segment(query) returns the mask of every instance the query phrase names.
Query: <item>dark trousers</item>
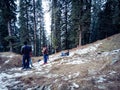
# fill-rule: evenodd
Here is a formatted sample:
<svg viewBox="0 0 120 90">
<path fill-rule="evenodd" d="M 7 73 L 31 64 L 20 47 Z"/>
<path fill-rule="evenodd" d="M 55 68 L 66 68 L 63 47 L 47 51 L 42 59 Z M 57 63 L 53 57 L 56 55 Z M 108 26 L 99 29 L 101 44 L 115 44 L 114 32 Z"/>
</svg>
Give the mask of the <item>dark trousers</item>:
<svg viewBox="0 0 120 90">
<path fill-rule="evenodd" d="M 46 54 L 43 55 L 44 59 L 44 63 L 47 63 L 48 55 Z"/>
<path fill-rule="evenodd" d="M 29 68 L 29 64 L 30 56 L 28 55 L 23 55 L 23 57 L 22 64 L 23 68 Z"/>
</svg>

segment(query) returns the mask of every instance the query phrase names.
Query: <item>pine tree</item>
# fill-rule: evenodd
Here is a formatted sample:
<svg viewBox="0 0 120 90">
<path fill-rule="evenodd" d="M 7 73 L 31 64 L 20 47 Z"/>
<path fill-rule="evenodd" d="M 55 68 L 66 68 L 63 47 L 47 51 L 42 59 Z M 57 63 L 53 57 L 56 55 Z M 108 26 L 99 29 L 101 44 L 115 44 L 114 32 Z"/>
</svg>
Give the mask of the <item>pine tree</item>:
<svg viewBox="0 0 120 90">
<path fill-rule="evenodd" d="M 70 7 L 71 7 L 70 0 L 63 0 L 61 1 L 62 5 L 61 3 L 62 7 L 61 13 L 62 11 L 61 18 L 61 48 L 62 50 L 66 50 L 69 49 L 69 44 L 70 46 L 69 39 L 70 25 L 70 18 L 69 20 L 70 16 L 70 10 L 71 12 Z"/>
<path fill-rule="evenodd" d="M 95 20 L 91 21 L 96 23 L 94 23 L 94 28 L 92 28 L 93 30 L 91 34 L 91 37 L 93 41 L 92 42 L 97 40 L 107 38 L 107 37 L 120 32 L 119 31 L 119 30 L 117 26 L 119 26 L 118 22 L 119 24 L 119 3 L 118 1 L 108 0 L 106 3 L 101 1 L 102 2 L 97 3 L 97 6 L 95 7 L 99 8 L 95 10 L 98 12 L 94 14 L 97 16 L 93 18 L 96 18 L 96 22 Z M 92 22 L 91 26 L 93 24 Z M 104 5 L 102 4 L 105 3 Z M 98 5 L 99 3 L 99 7 Z"/>
<path fill-rule="evenodd" d="M 19 18 L 20 32 L 20 41 L 22 45 L 22 42 L 26 41 L 30 41 L 29 33 L 28 24 L 28 7 L 30 2 L 25 1 L 27 0 L 21 0 L 23 1 L 20 0 L 20 14 Z"/>
<path fill-rule="evenodd" d="M 37 39 L 36 46 L 37 50 L 36 55 L 39 56 L 37 55 L 42 55 L 42 51 L 41 53 L 42 49 L 43 44 L 42 46 L 43 43 L 43 41 L 42 37 L 43 39 L 44 25 L 44 19 L 43 14 L 44 16 L 42 5 L 42 0 L 37 0 L 36 3 L 36 18 L 37 16 L 36 22 L 37 28 L 38 26 L 37 32 L 40 34 L 37 34 Z M 46 42 L 46 37 L 45 40 Z"/>
<path fill-rule="evenodd" d="M 52 43 L 53 41 L 52 46 L 54 47 L 55 51 L 55 52 L 60 51 L 61 47 L 61 39 L 60 35 L 61 33 L 60 29 L 61 23 L 60 25 L 61 19 L 60 20 L 61 16 L 61 12 L 60 7 L 61 9 L 60 5 L 60 1 L 59 0 L 57 1 L 58 0 L 53 0 L 52 3 L 52 24 L 51 22 L 52 26 L 51 24 L 52 36 Z"/>
<path fill-rule="evenodd" d="M 34 53 L 36 57 L 36 48 L 37 50 L 36 45 L 36 39 L 37 41 L 36 32 L 36 5 L 35 0 L 33 0 L 33 13 L 34 17 L 33 15 L 34 20 L 33 18 L 34 22 Z"/>
<path fill-rule="evenodd" d="M 84 22 L 80 19 L 82 19 L 83 11 L 82 12 L 83 8 L 82 10 L 83 6 L 83 0 L 79 0 L 75 1 L 77 0 L 72 0 L 72 7 L 71 16 L 72 24 L 72 28 L 74 32 L 72 36 L 75 36 L 73 38 L 74 42 L 74 46 L 81 45 L 82 35 L 81 36 L 83 29 L 83 25 L 82 27 L 83 23 L 81 22 Z"/>
<path fill-rule="evenodd" d="M 6 28 L 4 29 L 7 29 L 8 33 L 9 34 L 6 34 L 7 39 L 9 42 L 9 47 L 10 51 L 13 51 L 12 40 L 12 34 L 11 25 L 12 21 L 15 21 L 16 17 L 16 12 L 15 14 L 16 10 L 16 5 L 14 1 L 15 0 L 1 0 L 0 5 L 1 16 L 3 23 L 4 21 L 4 25 Z M 5 38 L 4 36 L 3 38 Z"/>
</svg>

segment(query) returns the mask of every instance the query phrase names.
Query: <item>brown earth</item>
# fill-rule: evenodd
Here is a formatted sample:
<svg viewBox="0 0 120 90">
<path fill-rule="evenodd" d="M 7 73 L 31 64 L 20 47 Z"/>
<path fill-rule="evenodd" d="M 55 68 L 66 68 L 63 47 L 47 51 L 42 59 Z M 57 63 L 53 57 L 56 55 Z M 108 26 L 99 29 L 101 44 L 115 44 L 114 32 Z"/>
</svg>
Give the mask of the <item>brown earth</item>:
<svg viewBox="0 0 120 90">
<path fill-rule="evenodd" d="M 79 49 L 83 49 L 93 45 L 93 44 L 97 44 L 101 43 L 97 49 L 93 52 L 89 52 L 81 55 L 76 53 L 71 57 L 62 57 L 58 58 L 44 66 L 39 66 L 42 67 L 42 72 L 45 72 L 45 69 L 47 69 L 50 71 L 43 74 L 36 74 L 37 70 L 33 69 L 33 73 L 25 76 L 21 76 L 16 78 L 16 81 L 22 81 L 12 86 L 6 86 L 10 89 L 8 90 L 15 89 L 15 85 L 17 88 L 18 89 L 25 89 L 32 88 L 32 90 L 119 90 L 120 88 L 120 50 L 117 49 L 120 49 L 120 34 L 116 34 L 118 35 L 114 35 L 103 40 L 100 40 L 94 43 L 83 46 L 80 46 L 76 48 L 70 50 L 70 52 L 72 52 Z M 0 66 L 3 68 L 0 68 L 1 71 L 15 67 L 20 67 L 21 65 L 21 55 L 18 55 L 14 53 L 10 53 L 6 52 L 4 53 L 0 53 Z M 68 62 L 72 62 L 77 60 L 78 61 L 82 61 L 85 63 L 75 64 L 68 64 Z M 34 63 L 36 63 L 39 59 L 42 60 L 42 57 L 32 57 Z M 51 57 L 55 57 L 58 55 L 60 55 L 60 52 L 50 56 Z M 6 61 L 10 59 L 9 63 L 4 64 L 5 60 Z M 108 53 L 109 54 L 105 55 L 107 51 Z M 13 55 L 13 57 L 9 57 Z M 51 66 L 51 67 L 48 66 L 52 65 Z M 51 77 L 48 76 L 51 75 Z M 114 51 L 117 50 L 119 51 Z"/>
</svg>

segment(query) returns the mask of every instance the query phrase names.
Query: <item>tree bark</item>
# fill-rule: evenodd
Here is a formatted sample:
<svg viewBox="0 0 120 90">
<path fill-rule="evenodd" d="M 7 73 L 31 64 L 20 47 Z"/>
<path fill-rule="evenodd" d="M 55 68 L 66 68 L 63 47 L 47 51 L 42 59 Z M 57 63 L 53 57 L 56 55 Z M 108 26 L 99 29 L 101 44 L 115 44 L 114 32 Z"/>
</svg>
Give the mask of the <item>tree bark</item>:
<svg viewBox="0 0 120 90">
<path fill-rule="evenodd" d="M 11 34 L 10 23 L 9 21 L 8 24 L 8 35 L 11 36 L 13 36 Z M 8 51 L 12 52 L 13 50 L 12 44 L 11 40 L 9 40 L 9 44 L 10 50 Z"/>
<path fill-rule="evenodd" d="M 35 6 L 35 0 L 33 0 L 33 8 L 34 20 L 34 53 L 36 57 L 36 19 Z"/>
<path fill-rule="evenodd" d="M 65 43 L 66 45 L 65 49 L 68 49 L 68 34 L 67 25 L 68 27 L 67 23 L 68 25 L 67 21 L 68 17 L 67 16 L 67 0 L 65 0 L 65 24 L 66 32 L 65 30 L 66 35 L 66 39 Z"/>
<path fill-rule="evenodd" d="M 81 44 L 82 38 L 82 27 L 83 26 L 79 25 L 79 46 L 83 45 Z"/>
</svg>

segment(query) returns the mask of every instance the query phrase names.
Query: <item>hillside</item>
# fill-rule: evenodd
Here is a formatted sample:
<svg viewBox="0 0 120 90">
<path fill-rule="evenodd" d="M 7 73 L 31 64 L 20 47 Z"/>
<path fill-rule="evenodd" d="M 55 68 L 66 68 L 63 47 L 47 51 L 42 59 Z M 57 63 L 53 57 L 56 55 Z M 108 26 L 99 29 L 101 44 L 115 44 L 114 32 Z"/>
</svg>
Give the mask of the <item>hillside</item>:
<svg viewBox="0 0 120 90">
<path fill-rule="evenodd" d="M 56 54 L 49 56 L 48 64 L 43 65 L 43 61 L 41 57 L 32 57 L 33 61 L 34 68 L 29 70 L 21 70 L 21 62 L 22 56 L 17 54 L 8 52 L 0 53 L 0 90 L 119 90 L 120 88 L 120 38 L 120 34 L 118 34 L 107 38 L 103 40 L 100 40 L 94 43 L 83 46 L 78 47 L 70 50 L 70 54 L 71 55 L 62 57 L 60 56 L 60 52 Z M 42 60 L 38 62 L 39 58 L 40 59 Z"/>
</svg>

